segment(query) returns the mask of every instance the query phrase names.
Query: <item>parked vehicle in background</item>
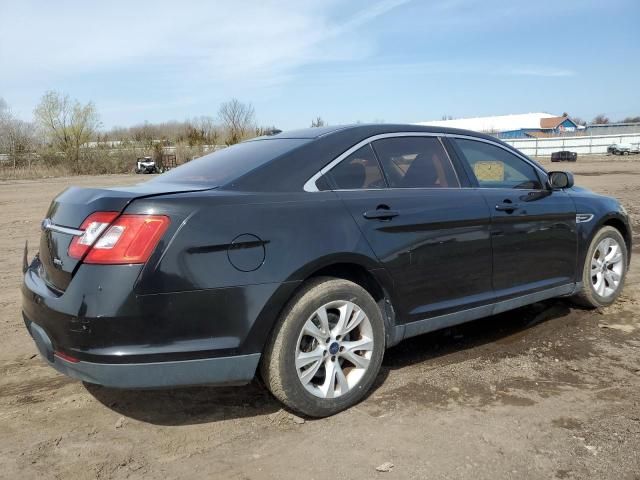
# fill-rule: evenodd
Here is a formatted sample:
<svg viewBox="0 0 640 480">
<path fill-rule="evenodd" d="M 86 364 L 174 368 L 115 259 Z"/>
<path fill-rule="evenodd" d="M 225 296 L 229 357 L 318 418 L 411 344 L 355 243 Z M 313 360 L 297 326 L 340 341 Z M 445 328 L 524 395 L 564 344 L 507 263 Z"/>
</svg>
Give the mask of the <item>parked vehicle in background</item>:
<svg viewBox="0 0 640 480">
<path fill-rule="evenodd" d="M 620 155 L 624 155 L 635 154 L 640 153 L 640 144 L 613 144 L 608 146 L 607 150 L 607 154 Z"/>
<path fill-rule="evenodd" d="M 147 174 L 160 173 L 160 169 L 156 166 L 156 162 L 149 156 L 144 157 L 139 157 L 136 162 L 136 166 L 135 171 L 136 174 Z"/>
<path fill-rule="evenodd" d="M 568 161 L 573 162 L 577 161 L 577 154 L 576 152 L 566 151 L 560 151 L 558 152 L 553 152 L 551 156 L 551 161 L 553 162 Z"/>
<path fill-rule="evenodd" d="M 407 338 L 563 295 L 591 309 L 612 304 L 621 293 L 633 246 L 628 216 L 617 200 L 575 186 L 571 173 L 546 171 L 541 165 L 494 137 L 470 131 L 410 125 L 359 125 L 304 129 L 246 141 L 189 162 L 147 182 L 123 188 L 68 188 L 54 199 L 42 224 L 40 251 L 30 263 L 24 253 L 23 317 L 43 358 L 58 371 L 87 382 L 122 388 L 146 388 L 201 384 L 242 384 L 251 381 L 258 371 L 272 394 L 292 409 L 317 418 L 333 414 L 359 402 L 374 384 L 386 349 Z"/>
</svg>

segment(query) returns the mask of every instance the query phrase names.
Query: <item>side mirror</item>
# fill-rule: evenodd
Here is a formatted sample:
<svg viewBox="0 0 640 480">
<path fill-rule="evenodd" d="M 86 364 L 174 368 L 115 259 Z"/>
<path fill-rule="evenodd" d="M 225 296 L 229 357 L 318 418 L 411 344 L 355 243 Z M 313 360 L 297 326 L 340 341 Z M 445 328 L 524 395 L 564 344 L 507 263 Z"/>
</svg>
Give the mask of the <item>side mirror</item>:
<svg viewBox="0 0 640 480">
<path fill-rule="evenodd" d="M 548 179 L 549 186 L 553 189 L 558 189 L 571 188 L 574 184 L 574 178 L 571 172 L 556 171 L 552 171 L 554 172 L 549 172 Z"/>
</svg>

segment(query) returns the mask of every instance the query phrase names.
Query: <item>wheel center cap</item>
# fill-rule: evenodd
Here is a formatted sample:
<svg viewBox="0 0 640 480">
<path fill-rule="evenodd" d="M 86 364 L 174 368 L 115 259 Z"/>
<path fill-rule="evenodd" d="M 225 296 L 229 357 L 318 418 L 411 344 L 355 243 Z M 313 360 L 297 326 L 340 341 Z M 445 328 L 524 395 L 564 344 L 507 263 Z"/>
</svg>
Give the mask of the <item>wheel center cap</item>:
<svg viewBox="0 0 640 480">
<path fill-rule="evenodd" d="M 339 345 L 337 342 L 333 342 L 329 347 L 329 352 L 331 355 L 335 355 L 338 353 L 339 349 Z"/>
</svg>

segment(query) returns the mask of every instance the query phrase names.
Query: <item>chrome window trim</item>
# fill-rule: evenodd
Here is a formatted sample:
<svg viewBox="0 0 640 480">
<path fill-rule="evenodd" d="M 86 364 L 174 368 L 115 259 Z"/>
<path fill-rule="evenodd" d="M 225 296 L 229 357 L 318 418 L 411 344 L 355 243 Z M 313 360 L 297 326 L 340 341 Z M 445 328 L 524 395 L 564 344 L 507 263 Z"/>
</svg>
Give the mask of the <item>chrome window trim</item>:
<svg viewBox="0 0 640 480">
<path fill-rule="evenodd" d="M 84 234 L 84 230 L 75 229 L 75 228 L 66 227 L 54 224 L 50 219 L 46 219 L 42 221 L 41 226 L 42 230 L 49 231 L 75 236 L 80 236 Z"/>
<path fill-rule="evenodd" d="M 384 187 L 382 188 L 368 188 L 348 189 L 344 189 L 328 190 L 326 191 L 343 192 L 354 192 L 373 191 L 377 192 L 388 191 L 406 191 L 425 190 L 434 191 L 457 190 L 467 189 L 465 190 L 479 189 L 476 187 Z"/>
<path fill-rule="evenodd" d="M 386 133 L 374 135 L 363 140 L 348 149 L 326 165 L 306 182 L 303 187 L 304 191 L 309 192 L 319 192 L 316 183 L 318 179 L 347 157 L 359 149 L 375 141 L 380 139 L 402 137 L 440 137 L 445 136 L 440 133 L 430 132 L 397 132 L 393 133 Z M 387 190 L 393 188 L 391 187 L 376 189 L 351 189 L 356 191 L 371 190 Z M 448 157 L 448 153 L 441 140 L 440 141 Z M 452 163 L 452 167 L 457 179 L 457 173 Z M 343 191 L 343 189 L 336 189 L 335 191 Z M 414 187 L 417 188 L 430 188 L 428 187 Z M 403 189 L 401 188 L 395 187 L 395 189 Z"/>
<path fill-rule="evenodd" d="M 357 150 L 375 141 L 380 139 L 402 137 L 437 137 L 447 156 L 457 178 L 459 185 L 461 185 L 459 177 L 456 169 L 452 162 L 447 149 L 444 145 L 441 137 L 452 138 L 459 138 L 487 143 L 500 148 L 510 153 L 524 161 L 542 175 L 543 179 L 548 179 L 548 173 L 543 169 L 529 160 L 526 156 L 503 145 L 495 141 L 470 135 L 459 134 L 455 133 L 433 132 L 393 132 L 374 135 L 363 140 L 348 149 L 329 163 L 305 182 L 303 190 L 307 192 L 319 192 L 316 183 L 318 179 L 324 175 L 340 162 Z M 395 189 L 400 190 L 423 189 L 437 190 L 454 187 L 415 187 L 411 188 L 387 187 L 388 188 L 370 189 L 337 189 L 332 191 L 347 191 L 388 190 Z M 456 188 L 470 188 L 461 186 Z"/>
</svg>

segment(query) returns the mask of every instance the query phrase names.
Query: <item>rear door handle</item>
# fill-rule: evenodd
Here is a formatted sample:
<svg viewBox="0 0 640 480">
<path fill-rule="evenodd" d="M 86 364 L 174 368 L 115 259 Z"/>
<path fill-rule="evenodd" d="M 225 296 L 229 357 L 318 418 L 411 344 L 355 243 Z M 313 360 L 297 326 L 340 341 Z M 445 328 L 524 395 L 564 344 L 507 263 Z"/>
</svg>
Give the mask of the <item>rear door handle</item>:
<svg viewBox="0 0 640 480">
<path fill-rule="evenodd" d="M 394 210 L 379 208 L 381 209 L 372 210 L 364 212 L 363 215 L 365 219 L 369 219 L 388 220 L 399 215 L 399 212 Z"/>
<path fill-rule="evenodd" d="M 510 211 L 514 211 L 520 209 L 519 204 L 515 203 L 508 203 L 504 202 L 506 203 L 501 203 L 496 205 L 495 208 L 498 211 L 505 211 L 509 212 Z"/>
</svg>

